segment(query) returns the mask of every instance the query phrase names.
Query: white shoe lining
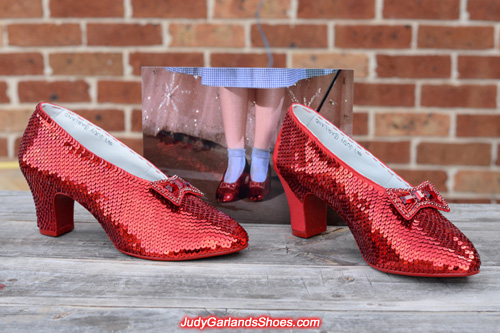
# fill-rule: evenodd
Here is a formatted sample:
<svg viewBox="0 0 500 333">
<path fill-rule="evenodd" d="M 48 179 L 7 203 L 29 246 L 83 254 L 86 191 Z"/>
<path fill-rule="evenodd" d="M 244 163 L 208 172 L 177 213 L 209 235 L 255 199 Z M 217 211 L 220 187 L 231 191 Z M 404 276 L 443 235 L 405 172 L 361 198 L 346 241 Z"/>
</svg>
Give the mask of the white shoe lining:
<svg viewBox="0 0 500 333">
<path fill-rule="evenodd" d="M 297 118 L 303 125 L 307 127 L 318 140 L 336 156 L 342 160 L 352 168 L 362 175 L 366 177 L 383 187 L 390 188 L 411 188 L 411 186 L 372 154 L 349 137 L 313 110 L 298 104 L 295 104 L 292 109 Z"/>
<path fill-rule="evenodd" d="M 161 180 L 167 178 L 164 174 L 148 161 L 105 131 L 71 111 L 65 108 L 47 103 L 43 103 L 40 108 L 45 112 L 69 134 L 83 146 L 96 155 L 124 170 L 133 175 L 149 181 Z"/>
</svg>

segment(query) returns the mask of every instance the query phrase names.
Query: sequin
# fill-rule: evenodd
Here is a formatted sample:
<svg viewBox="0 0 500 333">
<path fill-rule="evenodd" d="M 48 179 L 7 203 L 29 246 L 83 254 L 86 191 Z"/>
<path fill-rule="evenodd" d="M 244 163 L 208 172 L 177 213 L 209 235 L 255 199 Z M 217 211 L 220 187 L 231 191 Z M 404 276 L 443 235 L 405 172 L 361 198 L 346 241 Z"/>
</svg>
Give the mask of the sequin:
<svg viewBox="0 0 500 333">
<path fill-rule="evenodd" d="M 268 172 L 266 178 L 264 182 L 258 182 L 252 181 L 251 177 L 250 175 L 248 190 L 248 198 L 252 201 L 261 201 L 268 195 L 269 195 L 271 189 L 270 176 L 270 168 L 268 168 Z"/>
<path fill-rule="evenodd" d="M 274 166 L 287 193 L 291 214 L 302 214 L 306 224 L 318 224 L 306 232 L 307 225 L 296 225 L 294 234 L 308 237 L 326 230 L 326 214 L 321 212 L 322 204 L 326 203 L 335 210 L 346 223 L 353 234 L 363 257 L 369 265 L 381 271 L 398 274 L 420 276 L 467 276 L 479 273 L 480 261 L 478 253 L 468 238 L 437 210 L 449 210 L 448 206 L 434 187 L 428 181 L 410 190 L 387 189 L 361 175 L 323 146 L 297 118 L 293 111 L 292 106 L 286 116 L 277 141 L 273 158 Z"/>
<path fill-rule="evenodd" d="M 249 179 L 250 167 L 247 161 L 245 159 L 245 167 L 241 175 L 236 182 L 232 183 L 228 183 L 224 181 L 226 171 L 225 171 L 221 181 L 218 186 L 216 190 L 216 197 L 217 201 L 226 203 L 235 201 L 242 198 L 246 197 L 248 193 Z"/>
<path fill-rule="evenodd" d="M 248 236 L 244 229 L 230 217 L 201 199 L 201 192 L 187 182 L 176 176 L 168 177 L 164 180 L 153 182 L 135 176 L 101 158 L 88 150 L 65 131 L 50 116 L 44 112 L 40 103 L 30 119 L 20 145 L 19 154 L 20 167 L 31 189 L 36 207 L 38 226 L 42 234 L 54 236 L 58 236 L 73 229 L 73 206 L 75 200 L 92 213 L 102 226 L 117 249 L 126 254 L 146 259 L 157 260 L 185 260 L 232 253 L 246 248 L 248 244 Z"/>
</svg>

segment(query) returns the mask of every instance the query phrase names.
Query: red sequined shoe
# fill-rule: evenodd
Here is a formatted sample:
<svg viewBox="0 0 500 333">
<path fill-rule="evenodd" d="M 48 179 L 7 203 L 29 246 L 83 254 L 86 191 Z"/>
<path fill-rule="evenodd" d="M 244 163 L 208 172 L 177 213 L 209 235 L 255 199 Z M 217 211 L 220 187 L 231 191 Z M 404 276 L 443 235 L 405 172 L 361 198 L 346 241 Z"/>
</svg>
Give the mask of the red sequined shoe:
<svg viewBox="0 0 500 333">
<path fill-rule="evenodd" d="M 20 167 L 31 189 L 35 204 L 39 230 L 43 235 L 58 236 L 73 230 L 73 209 L 75 200 L 92 213 L 102 226 L 117 249 L 126 254 L 146 259 L 159 260 L 185 260 L 227 254 L 247 248 L 248 236 L 244 229 L 235 221 L 201 199 L 202 193 L 187 182 L 176 176 L 169 177 L 108 133 L 65 108 L 47 103 L 38 105 L 28 124 L 20 145 L 19 154 Z"/>
<path fill-rule="evenodd" d="M 216 197 L 217 201 L 225 203 L 235 201 L 239 199 L 243 198 L 247 195 L 248 189 L 249 167 L 248 163 L 249 162 L 245 161 L 245 166 L 244 170 L 236 182 L 230 183 L 224 182 L 225 172 L 221 181 L 218 186 L 216 192 Z"/>
<path fill-rule="evenodd" d="M 475 248 L 465 235 L 442 215 L 438 210 L 449 211 L 449 207 L 432 184 L 426 182 L 414 188 L 370 153 L 315 111 L 299 104 L 293 104 L 288 111 L 278 138 L 273 157 L 275 168 L 285 190 L 290 210 L 293 234 L 302 237 L 310 237 L 326 230 L 326 204 L 330 205 L 344 220 L 352 232 L 364 259 L 373 268 L 390 273 L 417 276 L 447 277 L 472 275 L 479 273 L 480 259 Z"/>
<path fill-rule="evenodd" d="M 249 187 L 249 191 L 248 198 L 253 201 L 262 201 L 270 192 L 270 169 L 268 169 L 268 173 L 265 181 L 263 182 L 258 182 L 252 181 L 251 177 L 250 175 Z"/>
</svg>

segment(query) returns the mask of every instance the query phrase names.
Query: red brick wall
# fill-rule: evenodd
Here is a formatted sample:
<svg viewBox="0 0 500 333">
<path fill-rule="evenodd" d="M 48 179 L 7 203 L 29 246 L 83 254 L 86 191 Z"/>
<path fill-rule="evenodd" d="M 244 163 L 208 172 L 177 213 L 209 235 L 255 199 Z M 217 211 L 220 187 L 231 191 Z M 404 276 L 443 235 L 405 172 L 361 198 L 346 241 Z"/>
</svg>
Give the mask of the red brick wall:
<svg viewBox="0 0 500 333">
<path fill-rule="evenodd" d="M 500 1 L 494 0 L 266 0 L 261 14 L 263 27 L 271 45 L 277 67 L 329 67 L 356 69 L 354 137 L 414 184 L 430 178 L 450 201 L 495 202 L 500 201 L 500 95 L 499 91 L 500 65 Z M 21 134 L 34 104 L 41 100 L 63 104 L 77 111 L 124 140 L 137 150 L 141 151 L 140 98 L 140 65 L 197 66 L 266 66 L 267 59 L 256 25 L 255 13 L 259 0 L 0 0 L 0 159 L 14 159 Z"/>
</svg>

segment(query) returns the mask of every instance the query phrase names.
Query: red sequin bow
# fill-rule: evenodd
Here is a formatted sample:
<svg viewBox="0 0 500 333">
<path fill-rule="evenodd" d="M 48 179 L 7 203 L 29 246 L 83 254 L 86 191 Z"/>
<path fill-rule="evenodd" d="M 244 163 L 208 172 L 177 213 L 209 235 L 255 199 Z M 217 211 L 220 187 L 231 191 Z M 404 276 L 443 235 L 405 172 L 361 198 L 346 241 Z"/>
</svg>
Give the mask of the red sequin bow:
<svg viewBox="0 0 500 333">
<path fill-rule="evenodd" d="M 203 193 L 186 181 L 176 175 L 175 175 L 166 179 L 150 182 L 152 188 L 158 193 L 164 197 L 177 206 L 180 206 L 182 200 L 186 193 L 189 193 L 198 196 L 203 196 Z"/>
<path fill-rule="evenodd" d="M 398 211 L 405 219 L 409 220 L 414 217 L 419 210 L 425 207 L 432 207 L 444 211 L 449 212 L 450 208 L 436 189 L 428 180 L 418 186 L 410 189 L 396 189 L 388 188 L 387 192 L 391 200 Z"/>
</svg>

